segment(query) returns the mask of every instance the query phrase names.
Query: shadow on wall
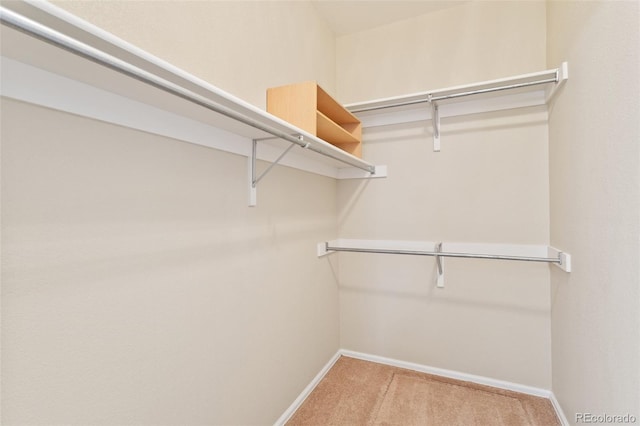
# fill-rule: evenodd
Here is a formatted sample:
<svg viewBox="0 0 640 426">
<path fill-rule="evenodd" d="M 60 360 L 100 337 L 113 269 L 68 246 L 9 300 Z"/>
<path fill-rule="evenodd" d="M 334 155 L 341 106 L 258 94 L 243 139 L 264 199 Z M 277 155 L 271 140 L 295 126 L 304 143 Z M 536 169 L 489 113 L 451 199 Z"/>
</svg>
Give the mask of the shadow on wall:
<svg viewBox="0 0 640 426">
<path fill-rule="evenodd" d="M 347 222 L 353 212 L 353 210 L 357 205 L 360 199 L 365 192 L 372 180 L 373 179 L 355 179 L 353 180 L 340 182 L 344 191 L 341 195 L 341 203 L 338 203 L 340 207 L 338 213 L 338 225 L 339 229 L 345 222 Z"/>
<path fill-rule="evenodd" d="M 529 315 L 549 315 L 549 293 L 542 288 L 550 269 L 556 269 L 549 265 L 524 262 L 477 259 L 445 259 L 445 281 L 444 288 L 436 288 L 436 280 L 437 270 L 434 258 L 419 256 L 402 256 L 382 254 L 338 253 L 328 256 L 337 258 L 336 262 L 341 262 L 339 288 L 342 293 L 389 301 L 393 303 L 409 302 L 429 306 L 455 305 L 459 307 L 471 306 L 494 312 L 499 311 L 525 313 Z"/>
<path fill-rule="evenodd" d="M 545 105 L 533 107 L 519 108 L 510 110 L 496 111 L 466 116 L 460 116 L 441 119 L 441 137 L 446 139 L 446 135 L 476 135 L 483 132 L 488 132 L 518 129 L 522 128 L 547 124 L 547 110 Z"/>
<path fill-rule="evenodd" d="M 23 285 L 41 286 L 47 283 L 54 285 L 59 289 L 72 283 L 111 280 L 140 275 L 159 268 L 166 271 L 199 268 L 215 270 L 215 265 L 230 266 L 236 264 L 239 269 L 245 269 L 248 259 L 261 259 L 267 251 L 278 257 L 283 252 L 299 251 L 302 244 L 307 247 L 310 255 L 314 253 L 316 247 L 309 243 L 309 229 L 315 229 L 316 224 L 312 221 L 308 223 L 283 223 L 271 226 L 269 230 L 257 227 L 254 234 L 249 230 L 245 233 L 230 233 L 225 230 L 206 226 L 192 228 L 188 230 L 173 230 L 166 228 L 149 229 L 143 233 L 136 227 L 128 230 L 122 229 L 101 232 L 89 238 L 85 235 L 62 241 L 30 241 L 29 254 L 39 259 L 50 257 L 48 261 L 36 265 L 30 265 L 26 272 L 19 266 L 15 268 L 10 265 L 2 270 L 8 276 L 19 275 L 27 281 Z M 48 253 L 67 253 L 51 257 Z M 8 246 L 7 251 L 20 248 Z"/>
<path fill-rule="evenodd" d="M 443 292 L 447 290 L 436 289 L 431 283 L 427 283 L 428 288 L 424 293 L 414 292 L 397 292 L 384 289 L 366 288 L 344 285 L 339 286 L 341 293 L 366 296 L 380 296 L 387 299 L 405 300 L 422 304 L 426 307 L 431 306 L 438 306 L 443 307 L 450 306 L 454 306 L 458 308 L 475 308 L 474 311 L 480 310 L 493 313 L 501 312 L 506 313 L 514 313 L 520 315 L 536 316 L 546 318 L 549 316 L 550 309 L 546 308 L 520 304 L 507 303 L 475 299 L 461 295 L 450 295 Z"/>
</svg>

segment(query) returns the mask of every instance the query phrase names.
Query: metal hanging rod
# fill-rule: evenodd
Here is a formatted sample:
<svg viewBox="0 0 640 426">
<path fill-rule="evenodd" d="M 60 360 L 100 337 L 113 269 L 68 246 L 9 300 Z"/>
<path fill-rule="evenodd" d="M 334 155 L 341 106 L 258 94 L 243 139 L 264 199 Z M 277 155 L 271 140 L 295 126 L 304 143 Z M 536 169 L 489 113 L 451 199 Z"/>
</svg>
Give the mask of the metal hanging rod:
<svg viewBox="0 0 640 426">
<path fill-rule="evenodd" d="M 326 246 L 326 251 L 336 251 L 349 252 L 370 253 L 389 254 L 410 255 L 444 257 L 471 258 L 503 260 L 507 260 L 556 263 L 561 265 L 562 261 L 560 257 L 556 258 L 536 257 L 505 255 L 481 254 L 469 253 L 462 253 L 431 251 L 404 250 L 382 249 L 351 248 L 345 247 L 331 247 L 327 241 Z"/>
<path fill-rule="evenodd" d="M 387 104 L 379 106 L 366 107 L 354 109 L 350 109 L 350 112 L 354 113 L 370 111 L 390 108 L 425 103 L 431 103 L 443 100 L 447 100 L 474 95 L 520 88 L 550 83 L 557 83 L 559 80 L 558 73 L 557 70 L 554 77 L 541 80 L 513 84 L 469 91 L 437 96 L 432 94 L 427 94 L 426 97 L 414 100 Z"/>
<path fill-rule="evenodd" d="M 336 252 L 346 252 L 384 254 L 422 256 L 430 256 L 435 258 L 436 271 L 436 278 L 435 283 L 437 288 L 444 288 L 445 272 L 444 257 L 523 261 L 528 262 L 550 263 L 555 265 L 566 272 L 571 272 L 571 255 L 550 246 L 522 246 L 487 244 L 451 243 L 451 250 L 461 250 L 465 252 L 452 252 L 442 251 L 443 242 L 391 241 L 351 240 L 338 240 L 318 243 L 317 248 L 318 258 Z M 466 251 L 501 251 L 505 253 L 527 253 L 534 255 L 472 253 Z M 542 257 L 538 255 L 546 252 L 549 257 Z M 424 249 L 430 247 L 433 243 L 433 250 Z"/>
<path fill-rule="evenodd" d="M 50 44 L 156 88 L 259 130 L 263 131 L 276 137 L 370 173 L 375 174 L 376 167 L 356 158 L 341 158 L 314 146 L 307 141 L 301 141 L 298 137 L 279 130 L 244 115 L 232 109 L 216 103 L 207 98 L 140 68 L 43 25 L 3 7 L 0 7 L 0 23 Z"/>
</svg>

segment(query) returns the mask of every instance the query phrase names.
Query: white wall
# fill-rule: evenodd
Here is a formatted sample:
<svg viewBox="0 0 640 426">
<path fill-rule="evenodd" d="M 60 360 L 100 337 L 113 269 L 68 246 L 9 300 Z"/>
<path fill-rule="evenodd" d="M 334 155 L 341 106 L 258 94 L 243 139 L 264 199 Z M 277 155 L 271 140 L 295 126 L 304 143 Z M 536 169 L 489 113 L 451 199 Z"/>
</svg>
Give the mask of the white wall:
<svg viewBox="0 0 640 426">
<path fill-rule="evenodd" d="M 381 182 L 338 182 L 340 237 L 349 238 L 535 244 L 549 244 L 547 115 L 544 107 L 442 119 L 442 152 L 432 152 L 431 122 L 364 129 L 364 156 L 374 163 L 389 164 L 389 177 Z M 549 272 L 548 265 L 480 260 L 446 259 L 446 289 L 435 289 L 433 259 L 340 253 L 340 293 L 341 343 L 344 348 L 547 389 L 551 387 Z M 405 94 L 546 69 L 545 46 L 545 3 L 474 2 L 337 39 L 338 95 L 343 103 Z"/>
<path fill-rule="evenodd" d="M 339 348 L 338 297 L 331 266 L 316 259 L 316 241 L 337 237 L 335 180 L 278 166 L 260 183 L 259 206 L 247 208 L 247 158 L 4 99 L 2 107 L 2 425 L 87 424 L 272 424 Z M 312 44 L 327 58 L 333 58 L 333 37 L 309 5 L 193 2 L 146 3 L 78 2 L 63 4 L 139 45 L 235 94 L 260 105 L 269 84 L 313 78 L 333 84 L 334 72 L 330 59 L 321 65 L 306 51 Z M 264 62 L 280 42 L 296 60 Z"/>
<path fill-rule="evenodd" d="M 638 123 L 640 91 L 640 15 L 638 2 L 553 2 L 548 3 L 548 59 L 551 64 L 566 59 L 570 65 L 570 78 L 550 110 L 550 140 L 551 242 L 573 254 L 573 270 L 571 275 L 552 272 L 552 332 L 553 390 L 570 421 L 575 422 L 577 413 L 633 414 L 640 420 L 640 131 Z"/>
</svg>

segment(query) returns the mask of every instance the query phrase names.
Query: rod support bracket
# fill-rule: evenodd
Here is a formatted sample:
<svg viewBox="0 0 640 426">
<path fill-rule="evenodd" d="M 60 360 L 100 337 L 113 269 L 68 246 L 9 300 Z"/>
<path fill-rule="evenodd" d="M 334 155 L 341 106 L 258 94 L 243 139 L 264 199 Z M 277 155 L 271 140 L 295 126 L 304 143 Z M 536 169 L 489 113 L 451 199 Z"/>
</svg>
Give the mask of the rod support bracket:
<svg viewBox="0 0 640 426">
<path fill-rule="evenodd" d="M 271 163 L 259 176 L 257 176 L 256 167 L 257 147 L 258 139 L 252 139 L 252 152 L 249 161 L 249 203 L 250 207 L 256 206 L 257 200 L 257 185 L 261 179 L 262 179 L 271 171 L 273 167 L 280 163 L 282 159 L 296 145 L 292 143 L 280 154 L 278 158 Z M 298 136 L 301 141 L 303 136 Z"/>
<path fill-rule="evenodd" d="M 431 113 L 433 128 L 433 148 L 434 152 L 440 152 L 441 148 L 440 137 L 440 124 L 439 105 L 434 101 L 430 101 L 431 105 Z M 431 95 L 428 96 L 431 98 Z"/>
<path fill-rule="evenodd" d="M 436 288 L 444 288 L 444 268 L 442 256 L 436 254 L 435 257 L 437 269 Z M 435 253 L 442 253 L 442 242 L 438 242 L 435 246 Z"/>
</svg>

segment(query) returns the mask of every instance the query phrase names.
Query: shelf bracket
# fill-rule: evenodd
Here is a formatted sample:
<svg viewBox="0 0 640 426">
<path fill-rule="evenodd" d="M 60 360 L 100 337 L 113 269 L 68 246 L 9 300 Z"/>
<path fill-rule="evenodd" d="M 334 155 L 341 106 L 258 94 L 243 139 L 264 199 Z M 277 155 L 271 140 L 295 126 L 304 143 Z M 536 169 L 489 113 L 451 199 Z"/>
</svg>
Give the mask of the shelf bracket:
<svg viewBox="0 0 640 426">
<path fill-rule="evenodd" d="M 428 96 L 428 101 L 431 105 L 431 115 L 433 127 L 433 148 L 434 152 L 439 152 L 441 147 L 440 140 L 440 124 L 439 107 L 437 103 L 432 100 L 432 96 L 430 93 Z"/>
<path fill-rule="evenodd" d="M 249 206 L 253 207 L 257 205 L 257 185 L 272 169 L 275 166 L 283 159 L 296 144 L 292 143 L 258 176 L 256 170 L 257 145 L 259 141 L 264 139 L 252 139 L 252 152 L 249 158 Z M 298 138 L 301 142 L 305 142 L 303 136 L 299 134 Z M 303 147 L 308 147 L 309 143 L 307 142 Z M 265 138 L 270 139 L 272 138 Z"/>
<path fill-rule="evenodd" d="M 444 288 L 444 266 L 442 257 L 436 254 L 435 257 L 437 269 L 436 288 Z M 435 246 L 434 252 L 438 253 L 442 253 L 442 242 L 438 242 Z"/>
</svg>

